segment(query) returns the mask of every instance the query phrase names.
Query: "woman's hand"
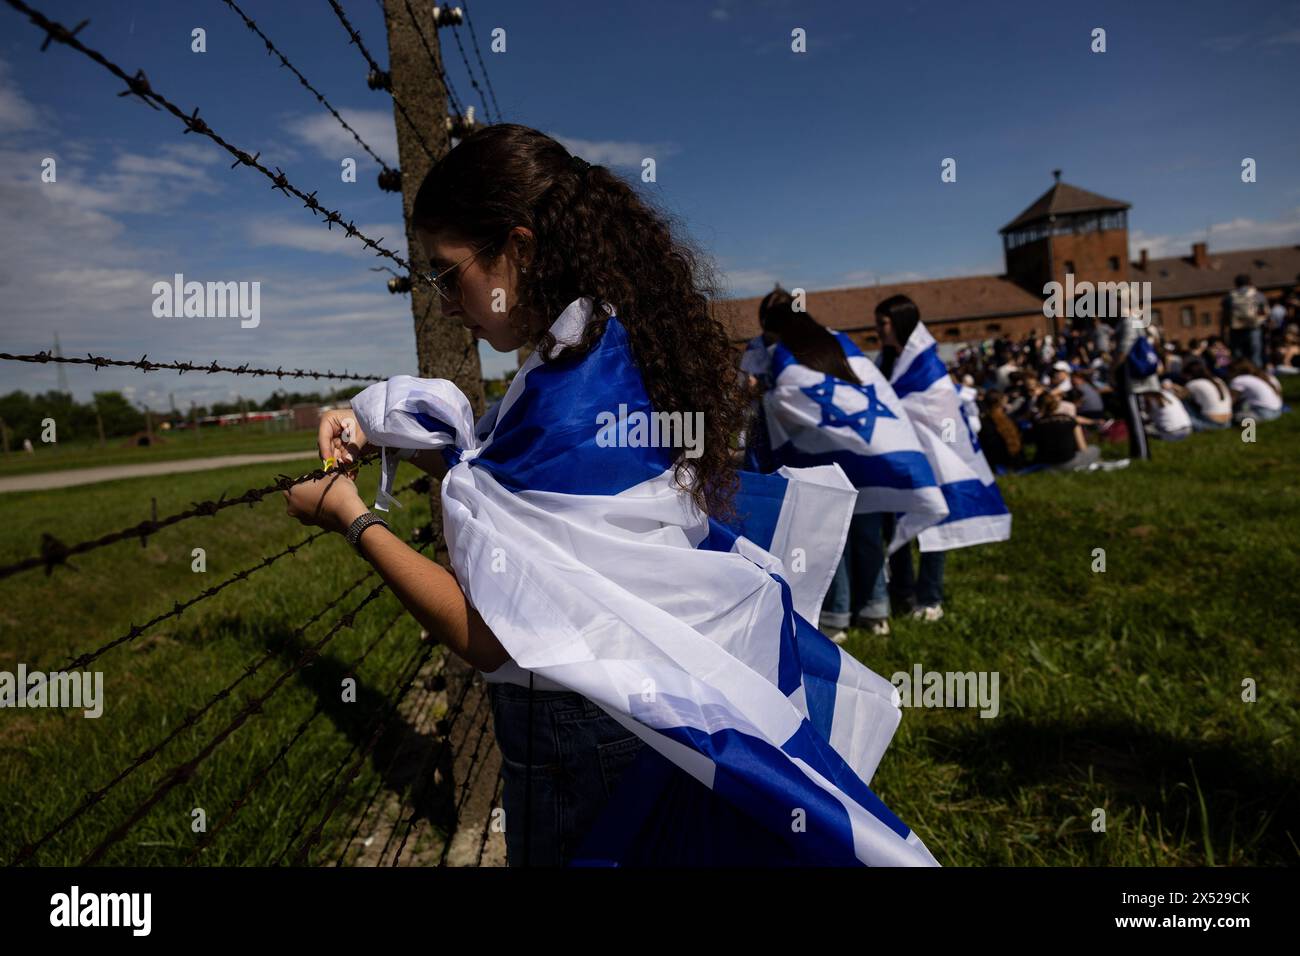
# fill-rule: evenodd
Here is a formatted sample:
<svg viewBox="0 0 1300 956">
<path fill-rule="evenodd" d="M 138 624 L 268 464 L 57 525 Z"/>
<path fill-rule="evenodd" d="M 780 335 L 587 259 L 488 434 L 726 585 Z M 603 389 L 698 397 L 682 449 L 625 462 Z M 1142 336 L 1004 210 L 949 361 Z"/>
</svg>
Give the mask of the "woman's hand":
<svg viewBox="0 0 1300 956">
<path fill-rule="evenodd" d="M 305 525 L 319 526 L 329 531 L 343 533 L 355 519 L 369 510 L 362 500 L 354 480 L 347 480 L 342 472 L 332 472 L 321 478 L 296 484 L 282 492 L 286 501 L 286 513 Z"/>
<path fill-rule="evenodd" d="M 331 409 L 322 414 L 318 430 L 318 451 L 322 462 L 332 457 L 341 465 L 355 461 L 358 457 L 378 450 L 375 446 L 369 444 L 351 409 Z M 355 470 L 348 470 L 347 476 L 355 481 Z"/>
</svg>

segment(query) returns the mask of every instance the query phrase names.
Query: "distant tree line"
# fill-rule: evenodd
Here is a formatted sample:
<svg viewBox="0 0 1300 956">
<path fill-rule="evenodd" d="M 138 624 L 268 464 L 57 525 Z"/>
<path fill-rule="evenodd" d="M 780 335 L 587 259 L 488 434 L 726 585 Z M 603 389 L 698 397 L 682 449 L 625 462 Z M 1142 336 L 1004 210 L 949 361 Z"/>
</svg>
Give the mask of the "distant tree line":
<svg viewBox="0 0 1300 956">
<path fill-rule="evenodd" d="M 132 435 L 146 428 L 145 412 L 118 391 L 94 392 L 92 402 L 79 402 L 69 393 L 53 390 L 34 396 L 18 389 L 0 397 L 0 418 L 8 430 L 11 449 L 21 447 L 23 440 L 30 439 L 34 446 L 39 443 L 43 419 L 54 418 L 59 441 L 97 439 L 99 431 L 95 416 L 98 411 L 105 439 Z M 277 410 L 304 403 L 325 404 L 351 399 L 363 386 L 352 386 L 327 393 L 276 391 L 260 403 L 252 398 L 241 402 L 215 402 L 208 406 L 169 410 L 150 409 L 155 429 L 163 422 L 182 423 L 197 418 L 242 412 L 246 406 L 249 412 Z"/>
</svg>

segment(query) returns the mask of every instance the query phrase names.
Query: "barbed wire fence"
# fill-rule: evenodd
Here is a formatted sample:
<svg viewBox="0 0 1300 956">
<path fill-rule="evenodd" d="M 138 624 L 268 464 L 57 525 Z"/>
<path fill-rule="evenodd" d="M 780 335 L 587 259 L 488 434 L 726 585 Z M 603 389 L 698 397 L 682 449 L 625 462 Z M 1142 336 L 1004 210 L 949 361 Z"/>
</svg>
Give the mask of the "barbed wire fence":
<svg viewBox="0 0 1300 956">
<path fill-rule="evenodd" d="M 452 675 L 451 658 L 424 630 L 401 657 L 394 680 L 367 713 L 351 747 L 303 807 L 275 863 L 310 864 L 323 853 L 335 864 L 399 865 L 421 822 L 431 833 L 415 862 L 484 864 L 492 832 L 493 808 L 500 806 L 499 756 L 493 753 L 488 697 L 471 672 Z M 93 843 L 81 864 L 99 864 L 177 788 L 195 779 L 220 748 L 264 711 L 273 698 L 323 655 L 390 588 L 381 580 L 343 611 L 344 604 L 378 572 L 368 569 L 282 640 L 262 651 L 236 675 L 38 834 L 20 845 L 7 866 L 36 865 L 54 842 L 106 804 L 112 795 L 249 686 L 275 658 L 303 641 L 308 631 L 338 613 L 315 642 L 305 646 L 260 692 L 248 697 L 207 740 L 148 784 L 148 794 Z M 390 292 L 410 292 L 414 282 L 432 286 L 431 277 L 344 217 L 289 180 L 287 173 L 217 135 L 195 108 L 187 113 L 153 87 L 142 68 L 130 73 L 79 39 L 89 20 L 68 29 L 22 0 L 3 0 L 45 34 L 42 51 L 56 43 L 77 51 L 126 85 L 117 95 L 130 96 L 181 121 L 183 133 L 204 136 L 235 159 L 230 168 L 249 166 L 271 182 L 271 189 L 298 200 L 329 229 L 336 227 L 400 269 L 387 284 Z M 190 503 L 192 507 L 158 518 L 156 497 L 147 520 L 70 544 L 47 529 L 35 554 L 0 567 L 0 580 L 42 567 L 46 577 L 80 569 L 69 559 L 130 540 L 147 546 L 150 537 L 197 517 L 213 518 L 242 503 L 252 509 L 268 495 L 340 473 L 319 468 L 297 477 L 282 475 L 237 495 Z M 131 360 L 87 353 L 85 358 L 45 353 L 0 353 L 0 361 L 135 369 L 144 374 L 155 371 L 374 382 L 384 377 L 326 370 L 251 367 L 251 363 Z M 81 669 L 316 543 L 327 531 L 316 531 L 228 577 L 67 661 L 63 669 Z M 252 770 L 235 798 L 190 851 L 184 864 L 198 864 L 292 753 L 326 709 L 326 697 L 321 697 L 263 765 Z M 266 49 L 379 166 L 378 188 L 401 192 L 401 169 L 385 160 L 235 0 L 222 0 Z M 464 67 L 486 118 L 502 117 L 472 26 L 460 9 L 434 8 L 435 27 L 451 27 Z M 367 64 L 369 88 L 387 92 L 430 162 L 437 157 L 338 0 L 326 1 Z M 402 1 L 455 114 L 446 120 L 453 139 L 475 126 L 473 109 L 457 96 L 408 0 Z M 343 665 L 343 673 L 355 678 L 376 649 L 399 639 L 411 616 L 403 609 L 383 622 L 363 649 Z M 489 786 L 482 826 L 466 827 L 463 818 L 471 793 Z M 442 535 L 432 524 L 415 528 L 408 543 L 421 554 L 440 545 Z M 368 795 L 354 792 L 367 761 L 379 771 Z M 457 27 L 467 21 L 482 85 L 471 64 Z M 425 475 L 394 491 L 429 495 L 433 482 Z M 377 852 L 365 852 L 378 836 L 366 837 L 359 853 L 351 851 L 366 828 L 385 837 Z M 472 342 L 451 378 L 459 377 L 472 353 Z M 354 467 L 367 469 L 379 455 L 360 456 Z M 330 828 L 330 820 L 341 813 L 345 826 Z M 366 679 L 371 688 L 384 679 L 377 673 Z M 462 852 L 453 853 L 453 837 L 459 836 Z"/>
</svg>

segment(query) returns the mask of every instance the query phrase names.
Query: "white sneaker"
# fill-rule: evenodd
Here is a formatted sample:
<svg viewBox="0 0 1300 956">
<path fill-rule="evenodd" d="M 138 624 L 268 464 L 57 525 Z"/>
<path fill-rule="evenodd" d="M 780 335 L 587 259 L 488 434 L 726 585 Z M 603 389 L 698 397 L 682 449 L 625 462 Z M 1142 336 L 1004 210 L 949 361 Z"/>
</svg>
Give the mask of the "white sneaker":
<svg viewBox="0 0 1300 956">
<path fill-rule="evenodd" d="M 887 618 L 880 618 L 860 617 L 858 620 L 858 626 L 877 636 L 888 636 L 890 633 L 889 623 Z"/>
<path fill-rule="evenodd" d="M 843 644 L 847 637 L 847 631 L 843 628 L 838 628 L 830 626 L 823 626 L 818 629 L 834 643 L 838 645 Z"/>
<path fill-rule="evenodd" d="M 916 608 L 911 615 L 913 619 L 929 622 L 934 622 L 940 620 L 943 616 L 943 608 L 939 605 L 933 606 L 925 606 Z"/>
</svg>

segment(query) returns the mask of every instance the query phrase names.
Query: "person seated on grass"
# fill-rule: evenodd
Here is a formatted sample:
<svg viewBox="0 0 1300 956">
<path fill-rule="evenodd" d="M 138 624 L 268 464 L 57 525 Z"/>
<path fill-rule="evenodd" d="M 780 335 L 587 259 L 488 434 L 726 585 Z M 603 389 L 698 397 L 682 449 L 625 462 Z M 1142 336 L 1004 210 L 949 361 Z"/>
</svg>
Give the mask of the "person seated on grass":
<svg viewBox="0 0 1300 956">
<path fill-rule="evenodd" d="M 1300 330 L 1293 326 L 1288 326 L 1282 334 L 1281 340 L 1272 351 L 1270 356 L 1276 375 L 1287 375 L 1300 374 Z"/>
<path fill-rule="evenodd" d="M 1283 411 L 1283 401 L 1279 384 L 1247 359 L 1237 359 L 1228 369 L 1229 386 L 1237 405 L 1237 421 L 1247 418 L 1266 421 L 1278 418 Z"/>
<path fill-rule="evenodd" d="M 1146 429 L 1148 436 L 1164 440 L 1180 440 L 1189 436 L 1193 431 L 1192 422 L 1189 412 L 1172 389 L 1172 385 L 1166 383 L 1157 391 L 1149 391 L 1142 394 L 1145 415 L 1147 420 Z"/>
<path fill-rule="evenodd" d="M 1203 361 L 1199 359 L 1188 359 L 1183 368 L 1184 385 L 1172 389 L 1182 400 L 1189 414 L 1193 430 L 1200 431 L 1223 429 L 1231 426 L 1233 400 L 1230 390 L 1221 380 L 1210 374 Z"/>
<path fill-rule="evenodd" d="M 1039 412 L 1031 431 L 1031 440 L 1035 447 L 1034 464 L 1053 470 L 1077 470 L 1086 469 L 1100 458 L 1100 450 L 1098 446 L 1088 444 L 1081 427 L 1073 416 L 1062 412 L 1060 395 L 1046 391 L 1039 400 Z"/>
<path fill-rule="evenodd" d="M 980 436 L 980 444 L 991 467 L 995 470 L 1016 470 L 1024 465 L 1023 443 L 1020 430 L 1007 413 L 1005 396 L 999 390 L 991 389 L 983 396 Z"/>
<path fill-rule="evenodd" d="M 1072 372 L 1070 377 L 1072 388 L 1068 395 L 1074 403 L 1078 414 L 1087 419 L 1097 420 L 1106 418 L 1102 389 L 1094 384 L 1089 373 L 1081 368 Z"/>
</svg>

